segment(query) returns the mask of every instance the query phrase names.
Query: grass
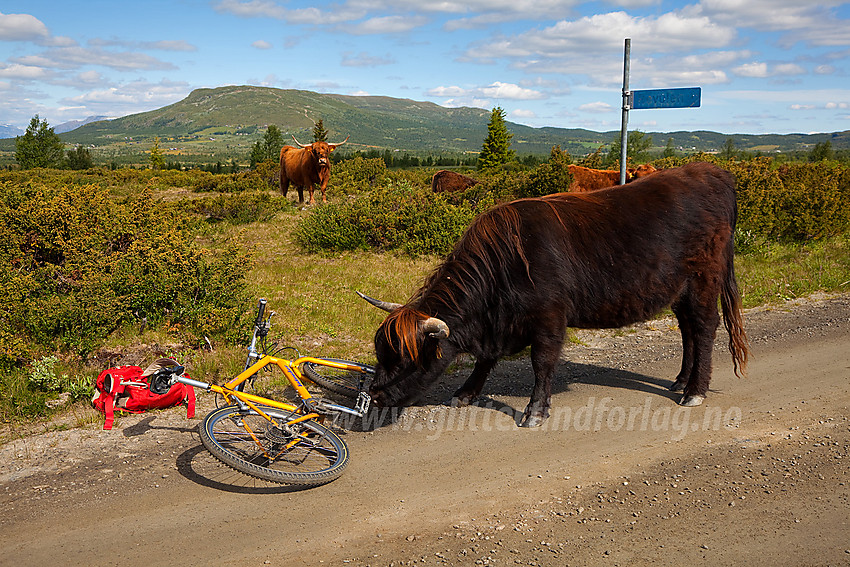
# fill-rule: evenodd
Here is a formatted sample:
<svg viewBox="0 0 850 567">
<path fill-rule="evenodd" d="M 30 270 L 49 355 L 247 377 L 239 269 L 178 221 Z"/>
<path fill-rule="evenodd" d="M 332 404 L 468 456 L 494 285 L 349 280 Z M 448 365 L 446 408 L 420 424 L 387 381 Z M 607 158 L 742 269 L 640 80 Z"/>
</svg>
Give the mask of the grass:
<svg viewBox="0 0 850 567">
<path fill-rule="evenodd" d="M 270 223 L 259 223 L 228 228 L 222 237 L 237 243 L 240 247 L 254 251 L 255 261 L 248 278 L 253 297 L 266 297 L 270 309 L 275 311 L 271 336 L 278 338 L 281 344 L 295 347 L 302 353 L 369 361 L 373 357 L 371 345 L 375 330 L 386 315 L 359 298 L 354 291 L 388 300 L 402 302 L 408 298 L 438 262 L 436 257 L 414 258 L 369 252 L 355 252 L 324 256 L 303 254 L 289 236 L 301 212 L 283 212 Z"/>
<path fill-rule="evenodd" d="M 768 304 L 774 304 L 820 292 L 850 292 L 850 234 L 804 244 L 761 242 L 751 247 L 743 254 L 736 257 L 736 272 L 744 306 L 748 308 Z"/>
</svg>

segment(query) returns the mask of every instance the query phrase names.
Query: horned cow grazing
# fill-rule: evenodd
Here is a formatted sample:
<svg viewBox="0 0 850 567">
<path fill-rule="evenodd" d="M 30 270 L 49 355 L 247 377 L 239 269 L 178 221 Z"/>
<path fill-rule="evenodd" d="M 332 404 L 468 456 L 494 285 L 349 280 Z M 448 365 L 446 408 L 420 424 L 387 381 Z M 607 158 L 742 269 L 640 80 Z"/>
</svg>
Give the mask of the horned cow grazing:
<svg viewBox="0 0 850 567">
<path fill-rule="evenodd" d="M 315 203 L 313 193 L 315 184 L 319 184 L 322 196 L 322 201 L 326 202 L 325 192 L 330 178 L 330 154 L 337 147 L 347 142 L 348 136 L 343 142 L 332 144 L 325 142 L 316 142 L 306 145 L 300 143 L 292 136 L 299 149 L 292 146 L 284 146 L 280 153 L 280 189 L 286 197 L 290 183 L 296 187 L 300 203 L 304 203 L 303 189 L 307 186 L 309 193 L 309 204 Z"/>
<path fill-rule="evenodd" d="M 709 388 L 713 342 L 721 317 L 716 306 L 719 297 L 736 375 L 745 370 L 748 350 L 734 268 L 734 232 L 737 214 L 734 178 L 729 172 L 707 163 L 694 163 L 666 170 L 633 182 L 628 190 L 613 188 L 586 193 L 563 193 L 505 203 L 477 217 L 444 261 L 405 305 L 369 300 L 390 313 L 375 333 L 376 373 L 369 392 L 379 407 L 411 404 L 431 386 L 460 353 L 471 353 L 477 360 L 471 375 L 454 395 L 464 405 L 480 395 L 486 379 L 500 357 L 518 352 L 530 344 L 535 384 L 521 425 L 538 426 L 548 417 L 552 378 L 561 353 L 567 328 L 615 328 L 645 320 L 670 305 L 677 318 L 683 341 L 682 367 L 670 389 L 684 392 L 680 404 L 690 406 L 701 404 Z"/>
<path fill-rule="evenodd" d="M 440 170 L 435 173 L 432 178 L 432 192 L 437 193 L 451 193 L 463 191 L 477 184 L 479 182 L 471 177 L 447 170 Z"/>
</svg>

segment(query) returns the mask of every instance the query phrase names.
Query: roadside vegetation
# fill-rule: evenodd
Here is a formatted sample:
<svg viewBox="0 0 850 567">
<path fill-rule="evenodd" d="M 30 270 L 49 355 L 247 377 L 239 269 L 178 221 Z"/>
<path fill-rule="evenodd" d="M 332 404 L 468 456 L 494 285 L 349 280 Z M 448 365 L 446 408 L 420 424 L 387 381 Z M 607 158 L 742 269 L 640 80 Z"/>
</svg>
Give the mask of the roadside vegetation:
<svg viewBox="0 0 850 567">
<path fill-rule="evenodd" d="M 159 168 L 144 169 L 93 167 L 77 170 L 42 168 L 0 172 L 0 416 L 7 424 L 36 419 L 75 404 L 86 406 L 96 374 L 128 352 L 165 353 L 181 359 L 197 379 L 220 382 L 239 371 L 257 297 L 266 297 L 275 314 L 271 334 L 280 346 L 293 346 L 302 353 L 372 361 L 371 340 L 383 314 L 356 297 L 355 290 L 392 301 L 404 301 L 449 250 L 475 215 L 501 201 L 562 191 L 570 183 L 568 164 L 597 165 L 603 157 L 597 152 L 576 160 L 558 147 L 533 164 L 512 158 L 469 173 L 480 182 L 461 194 L 433 195 L 429 178 L 439 167 L 389 168 L 383 158 L 358 156 L 333 165 L 327 204 L 302 209 L 276 192 L 276 164 L 266 159 L 247 171 L 221 172 Z M 730 150 L 730 155 L 669 156 L 650 160 L 658 168 L 675 167 L 690 161 L 713 161 L 735 173 L 738 183 L 737 275 L 746 308 L 816 293 L 850 291 L 850 168 L 832 159 L 783 163 L 768 157 L 741 158 Z"/>
</svg>

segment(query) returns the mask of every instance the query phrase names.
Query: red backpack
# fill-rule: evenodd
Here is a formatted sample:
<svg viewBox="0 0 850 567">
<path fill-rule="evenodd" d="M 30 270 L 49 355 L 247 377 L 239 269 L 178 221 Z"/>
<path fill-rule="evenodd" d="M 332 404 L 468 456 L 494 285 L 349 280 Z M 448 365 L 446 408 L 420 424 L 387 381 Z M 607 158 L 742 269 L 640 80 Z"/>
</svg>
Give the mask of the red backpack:
<svg viewBox="0 0 850 567">
<path fill-rule="evenodd" d="M 148 378 L 160 369 L 178 366 L 177 362 L 172 359 L 163 358 L 158 360 L 143 371 L 140 366 L 121 366 L 105 370 L 98 376 L 92 404 L 99 411 L 105 414 L 104 430 L 111 430 L 114 419 L 114 410 L 125 411 L 131 413 L 140 413 L 152 409 L 172 407 L 187 402 L 187 418 L 193 418 L 195 411 L 195 396 L 194 389 L 181 383 L 174 383 L 165 394 L 157 394 L 151 391 Z"/>
</svg>

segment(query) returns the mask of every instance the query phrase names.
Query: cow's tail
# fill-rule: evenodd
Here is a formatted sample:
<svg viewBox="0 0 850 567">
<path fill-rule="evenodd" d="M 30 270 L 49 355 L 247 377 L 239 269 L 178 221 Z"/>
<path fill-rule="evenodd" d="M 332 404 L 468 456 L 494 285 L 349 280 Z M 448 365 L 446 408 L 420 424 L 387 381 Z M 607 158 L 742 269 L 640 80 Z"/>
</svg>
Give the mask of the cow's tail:
<svg viewBox="0 0 850 567">
<path fill-rule="evenodd" d="M 737 376 L 746 376 L 746 367 L 749 356 L 749 350 L 748 339 L 744 329 L 741 301 L 734 270 L 734 229 L 733 236 L 727 247 L 727 267 L 725 279 L 723 283 L 720 299 L 723 321 L 729 336 L 729 342 L 728 347 L 733 359 L 734 371 Z"/>
</svg>

